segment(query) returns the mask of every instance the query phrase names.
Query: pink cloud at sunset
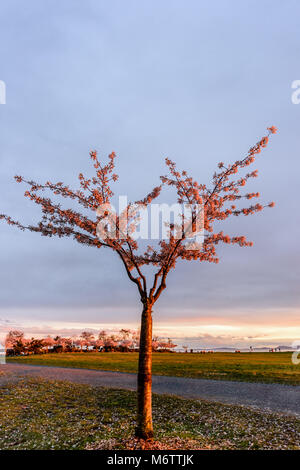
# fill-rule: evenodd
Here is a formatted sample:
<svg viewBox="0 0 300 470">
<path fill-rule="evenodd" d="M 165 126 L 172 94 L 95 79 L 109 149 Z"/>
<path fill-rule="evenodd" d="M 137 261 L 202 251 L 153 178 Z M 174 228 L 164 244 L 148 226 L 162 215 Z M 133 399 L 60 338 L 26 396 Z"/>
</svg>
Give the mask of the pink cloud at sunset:
<svg viewBox="0 0 300 470">
<path fill-rule="evenodd" d="M 164 337 L 170 337 L 180 345 L 185 344 L 191 347 L 246 347 L 252 346 L 261 347 L 274 347 L 281 344 L 289 346 L 296 340 L 300 338 L 300 327 L 297 323 L 298 310 L 284 311 L 269 312 L 272 319 L 270 322 L 266 321 L 267 315 L 262 316 L 257 312 L 245 312 L 236 319 L 227 312 L 221 312 L 217 315 L 213 314 L 196 317 L 194 312 L 187 312 L 194 315 L 181 318 L 169 319 L 167 313 L 163 311 L 165 319 L 157 318 L 154 327 L 154 334 Z M 20 311 L 16 310 L 8 315 L 15 320 L 5 320 L 4 311 L 0 312 L 0 340 L 3 340 L 8 331 L 12 329 L 22 329 L 27 337 L 34 337 L 51 335 L 78 336 L 83 330 L 87 329 L 96 333 L 104 329 L 111 334 L 123 328 L 137 329 L 139 325 L 138 321 L 126 321 L 124 316 L 124 322 L 98 321 L 73 321 L 53 320 L 49 318 L 41 323 L 35 320 L 28 320 L 28 312 L 24 318 L 20 317 Z M 35 318 L 40 312 L 32 310 L 30 315 Z M 44 317 L 51 317 L 49 309 L 46 314 L 42 312 Z M 99 318 L 103 318 L 104 314 L 99 313 Z"/>
</svg>

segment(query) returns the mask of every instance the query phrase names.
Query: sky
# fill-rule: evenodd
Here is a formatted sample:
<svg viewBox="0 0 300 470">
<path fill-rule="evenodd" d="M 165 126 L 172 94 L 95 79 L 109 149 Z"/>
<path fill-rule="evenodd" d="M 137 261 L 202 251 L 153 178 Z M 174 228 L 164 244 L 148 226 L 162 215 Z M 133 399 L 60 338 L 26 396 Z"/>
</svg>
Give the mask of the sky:
<svg viewBox="0 0 300 470">
<path fill-rule="evenodd" d="M 300 106 L 292 103 L 292 82 L 300 79 L 299 0 L 278 1 L 274 0 L 163 1 L 46 0 L 42 2 L 5 0 L 1 4 L 0 27 L 0 79 L 6 83 L 6 105 L 0 105 L 0 211 L 28 224 L 39 221 L 40 209 L 23 196 L 25 187 L 16 184 L 13 178 L 16 174 L 40 181 L 62 181 L 78 189 L 78 173 L 93 174 L 88 152 L 95 148 L 104 159 L 113 150 L 118 154 L 117 171 L 121 177 L 114 191 L 133 200 L 140 199 L 159 182 L 159 176 L 165 173 L 164 158 L 169 157 L 198 180 L 208 185 L 219 161 L 230 162 L 240 159 L 272 124 L 279 130 L 257 161 L 259 176 L 249 187 L 261 193 L 261 202 L 275 201 L 275 208 L 250 217 L 236 218 L 225 223 L 224 232 L 246 236 L 255 243 L 252 248 L 219 246 L 220 264 L 190 262 L 182 263 L 168 277 L 168 287 L 155 306 L 153 314 L 155 334 L 176 338 L 178 344 L 196 344 L 200 347 L 289 345 L 300 337 L 299 252 L 299 132 Z M 0 340 L 9 329 L 22 328 L 27 335 L 77 334 L 83 329 L 112 331 L 125 326 L 138 328 L 142 307 L 135 287 L 128 279 L 115 254 L 79 245 L 69 239 L 46 238 L 30 232 L 21 232 L 0 222 Z"/>
</svg>

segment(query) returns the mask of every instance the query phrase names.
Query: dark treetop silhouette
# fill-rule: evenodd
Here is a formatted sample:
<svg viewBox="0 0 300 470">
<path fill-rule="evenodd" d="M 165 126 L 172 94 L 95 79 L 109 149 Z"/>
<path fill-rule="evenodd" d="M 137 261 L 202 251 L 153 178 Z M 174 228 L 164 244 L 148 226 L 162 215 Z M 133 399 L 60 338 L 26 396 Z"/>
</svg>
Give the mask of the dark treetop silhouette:
<svg viewBox="0 0 300 470">
<path fill-rule="evenodd" d="M 164 186 L 171 186 L 176 190 L 178 204 L 188 204 L 195 209 L 188 224 L 169 225 L 169 238 L 148 246 L 146 250 L 139 248 L 138 243 L 133 234 L 138 219 L 137 210 L 133 210 L 134 205 L 129 203 L 124 212 L 113 219 L 109 210 L 113 194 L 110 183 L 117 181 L 118 177 L 114 172 L 115 153 L 109 154 L 109 162 L 105 165 L 101 164 L 94 150 L 90 154 L 96 173 L 90 180 L 79 174 L 81 189 L 74 191 L 61 182 L 40 184 L 17 175 L 15 181 L 28 183 L 29 188 L 24 195 L 41 206 L 43 215 L 41 221 L 36 226 L 30 225 L 26 226 L 6 215 L 0 215 L 8 224 L 16 226 L 22 230 L 27 229 L 34 232 L 39 232 L 44 236 L 73 237 L 77 242 L 99 248 L 105 247 L 114 250 L 120 258 L 129 278 L 137 287 L 143 307 L 141 321 L 138 376 L 138 410 L 136 436 L 143 438 L 153 437 L 151 395 L 152 377 L 152 307 L 166 287 L 166 279 L 170 270 L 174 268 L 178 259 L 218 262 L 216 247 L 220 242 L 242 246 L 252 246 L 252 242 L 247 241 L 244 236 L 229 237 L 221 231 L 214 233 L 212 224 L 216 221 L 223 221 L 232 215 L 236 216 L 253 214 L 268 206 L 273 208 L 274 202 L 267 205 L 253 204 L 237 208 L 234 203 L 259 197 L 259 193 L 240 194 L 248 179 L 257 177 L 257 169 L 238 178 L 238 172 L 253 163 L 263 147 L 267 145 L 269 136 L 277 131 L 274 125 L 268 129 L 268 134 L 249 150 L 244 158 L 226 166 L 222 162 L 218 164 L 218 171 L 213 175 L 211 188 L 198 183 L 184 171 L 177 171 L 175 163 L 166 158 L 168 174 L 161 177 L 161 184 L 153 189 L 145 198 L 136 202 L 145 208 L 159 196 Z M 205 235 L 202 245 L 192 249 L 186 243 L 188 236 L 194 229 L 195 212 L 198 206 L 202 206 Z M 60 204 L 55 203 L 49 198 L 38 194 L 47 190 L 51 191 L 56 195 L 74 200 L 83 207 L 86 214 L 90 210 L 93 214 L 93 219 L 73 209 L 63 209 Z M 145 273 L 146 266 L 154 268 L 153 278 Z M 99 212 L 99 206 L 105 209 Z M 99 222 L 102 228 L 99 233 Z M 149 277 L 153 279 L 149 285 Z"/>
</svg>

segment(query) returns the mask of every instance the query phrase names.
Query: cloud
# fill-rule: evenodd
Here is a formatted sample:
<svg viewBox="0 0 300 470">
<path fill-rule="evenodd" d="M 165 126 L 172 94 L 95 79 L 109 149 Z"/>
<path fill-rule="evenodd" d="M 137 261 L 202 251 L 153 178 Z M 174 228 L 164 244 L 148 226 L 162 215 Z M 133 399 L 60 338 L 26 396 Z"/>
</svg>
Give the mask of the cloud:
<svg viewBox="0 0 300 470">
<path fill-rule="evenodd" d="M 96 148 L 103 157 L 113 150 L 117 152 L 120 177 L 115 194 L 127 194 L 133 201 L 142 198 L 165 171 L 164 156 L 169 156 L 201 182 L 209 185 L 218 160 L 234 161 L 242 156 L 268 126 L 273 124 L 279 127 L 279 132 L 256 162 L 260 177 L 250 187 L 261 192 L 263 201 L 277 201 L 274 209 L 252 217 L 239 217 L 221 226 L 228 233 L 245 235 L 255 242 L 253 249 L 219 246 L 220 264 L 182 263 L 167 278 L 168 287 L 155 307 L 154 324 L 201 326 L 207 324 L 235 325 L 246 328 L 299 325 L 299 245 L 300 227 L 298 214 L 299 134 L 298 129 L 299 107 L 291 104 L 288 92 L 298 58 L 298 50 L 290 45 L 298 43 L 298 6 L 273 7 L 271 23 L 265 24 L 268 7 L 255 0 L 245 16 L 245 7 L 233 1 L 217 8 L 194 1 L 188 10 L 178 3 L 165 2 L 157 9 L 148 2 L 119 3 L 113 11 L 107 2 L 75 2 L 67 0 L 54 6 L 53 2 L 33 3 L 15 13 L 15 5 L 8 2 L 3 7 L 0 34 L 1 72 L 7 85 L 7 104 L 1 107 L 2 134 L 1 138 L 0 213 L 7 213 L 26 223 L 40 220 L 40 209 L 23 197 L 24 187 L 13 182 L 14 173 L 42 181 L 64 181 L 77 189 L 77 174 L 82 171 L 91 176 L 93 170 L 88 158 L 89 150 Z M 130 283 L 118 259 L 107 251 L 82 247 L 70 240 L 44 238 L 32 233 L 23 233 L 0 222 L 0 303 L 5 329 L 7 317 L 16 324 L 49 325 L 64 321 L 66 331 L 73 330 L 74 324 L 138 324 L 141 306 L 135 286 Z M 252 74 L 254 68 L 261 72 Z"/>
</svg>

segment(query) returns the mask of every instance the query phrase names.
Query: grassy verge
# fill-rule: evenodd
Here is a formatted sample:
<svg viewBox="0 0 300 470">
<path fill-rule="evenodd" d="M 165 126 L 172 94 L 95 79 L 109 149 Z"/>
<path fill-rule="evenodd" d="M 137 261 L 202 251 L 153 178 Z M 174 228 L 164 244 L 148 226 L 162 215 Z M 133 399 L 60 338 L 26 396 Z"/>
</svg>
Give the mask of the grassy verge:
<svg viewBox="0 0 300 470">
<path fill-rule="evenodd" d="M 223 380 L 232 380 L 254 382 L 278 383 L 300 385 L 300 365 L 293 365 L 291 359 L 291 353 L 248 353 L 236 354 L 232 353 L 196 354 L 153 353 L 153 373 L 157 375 L 163 375 Z M 138 353 L 63 353 L 61 354 L 53 354 L 35 355 L 23 357 L 8 358 L 7 362 L 21 362 L 27 364 L 34 364 L 67 367 L 74 367 L 129 372 L 137 372 Z"/>
<path fill-rule="evenodd" d="M 107 449 L 130 448 L 135 447 L 132 437 L 135 425 L 136 393 L 127 391 L 107 389 L 65 382 L 49 381 L 38 379 L 29 379 L 13 384 L 8 384 L 0 388 L 0 449 L 81 449 L 92 448 Z M 156 441 L 151 445 L 155 448 L 177 449 L 181 448 L 214 449 L 300 449 L 300 420 L 293 417 L 256 411 L 241 406 L 225 405 L 203 401 L 186 400 L 174 397 L 154 395 L 153 407 Z"/>
</svg>

